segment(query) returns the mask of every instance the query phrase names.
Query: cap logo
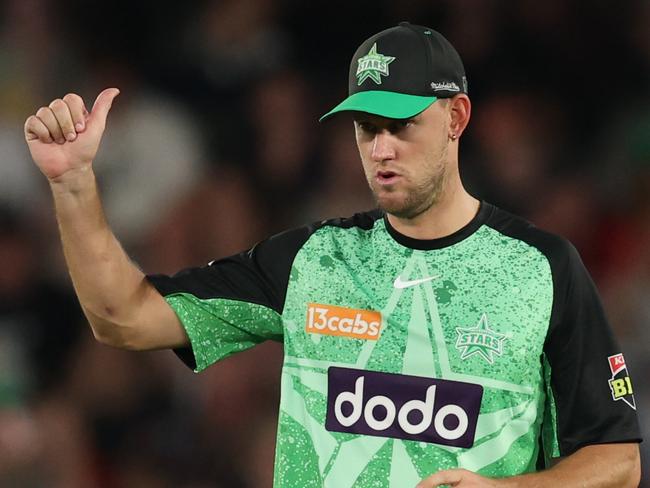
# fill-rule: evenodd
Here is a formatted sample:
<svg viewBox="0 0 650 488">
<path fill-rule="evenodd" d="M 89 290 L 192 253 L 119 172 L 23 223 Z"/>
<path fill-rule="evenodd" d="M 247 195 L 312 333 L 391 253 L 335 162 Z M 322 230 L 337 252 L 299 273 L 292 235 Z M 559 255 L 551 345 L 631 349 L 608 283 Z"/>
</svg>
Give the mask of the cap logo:
<svg viewBox="0 0 650 488">
<path fill-rule="evenodd" d="M 454 82 L 431 82 L 430 87 L 435 91 L 448 91 L 459 92 L 460 90 L 459 86 Z"/>
<path fill-rule="evenodd" d="M 377 52 L 377 47 L 375 42 L 366 56 L 364 56 L 358 59 L 358 67 L 356 73 L 359 87 L 368 77 L 378 85 L 382 83 L 380 75 L 389 76 L 389 72 L 388 65 L 397 58 L 390 56 L 386 56 Z"/>
</svg>

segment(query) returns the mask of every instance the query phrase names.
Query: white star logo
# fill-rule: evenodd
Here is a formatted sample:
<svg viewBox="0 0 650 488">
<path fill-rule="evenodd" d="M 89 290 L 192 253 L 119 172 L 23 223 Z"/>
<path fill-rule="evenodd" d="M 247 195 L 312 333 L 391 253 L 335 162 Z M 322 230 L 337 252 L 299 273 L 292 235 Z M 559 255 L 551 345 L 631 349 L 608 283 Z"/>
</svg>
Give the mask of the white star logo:
<svg viewBox="0 0 650 488">
<path fill-rule="evenodd" d="M 489 329 L 487 315 L 484 313 L 481 317 L 476 327 L 470 328 L 457 327 L 456 329 L 458 336 L 455 347 L 461 352 L 461 359 L 465 360 L 473 355 L 477 354 L 485 359 L 488 363 L 493 364 L 494 361 L 493 354 L 502 355 L 503 349 L 503 342 L 506 338 L 505 334 L 498 333 Z"/>
</svg>

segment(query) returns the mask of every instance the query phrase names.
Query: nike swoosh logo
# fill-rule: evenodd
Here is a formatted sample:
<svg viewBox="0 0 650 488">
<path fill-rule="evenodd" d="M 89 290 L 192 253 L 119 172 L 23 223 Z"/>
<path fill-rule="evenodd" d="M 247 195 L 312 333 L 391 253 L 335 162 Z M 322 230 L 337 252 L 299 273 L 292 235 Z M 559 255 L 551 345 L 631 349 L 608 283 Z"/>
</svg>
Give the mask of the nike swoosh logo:
<svg viewBox="0 0 650 488">
<path fill-rule="evenodd" d="M 395 288 L 402 289 L 410 287 L 433 280 L 440 277 L 440 275 L 436 275 L 428 277 L 414 280 L 407 281 L 403 281 L 399 275 L 394 281 L 393 285 Z"/>
</svg>

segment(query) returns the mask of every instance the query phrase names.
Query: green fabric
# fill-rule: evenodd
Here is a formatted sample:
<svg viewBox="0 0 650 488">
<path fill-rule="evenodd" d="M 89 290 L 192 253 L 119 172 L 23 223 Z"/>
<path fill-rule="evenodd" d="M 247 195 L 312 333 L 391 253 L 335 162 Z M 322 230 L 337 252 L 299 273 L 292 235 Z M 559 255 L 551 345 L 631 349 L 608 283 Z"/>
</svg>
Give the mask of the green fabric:
<svg viewBox="0 0 650 488">
<path fill-rule="evenodd" d="M 260 305 L 235 300 L 221 299 L 201 299 L 186 293 L 168 295 L 166 299 L 181 321 L 188 335 L 196 362 L 195 372 L 200 372 L 215 362 L 231 355 L 245 350 L 268 339 L 282 340 L 281 318 L 275 311 Z"/>
<path fill-rule="evenodd" d="M 181 293 L 167 298 L 188 331 L 199 370 L 222 358 L 270 338 L 285 340 L 274 480 L 274 487 L 397 488 L 416 485 L 420 480 L 441 469 L 460 467 L 489 476 L 502 477 L 534 471 L 538 455 L 547 385 L 541 359 L 554 297 L 550 264 L 539 250 L 484 225 L 463 241 L 441 249 L 426 251 L 408 249 L 391 238 L 381 218 L 370 230 L 324 226 L 312 235 L 294 258 L 282 315 L 259 305 L 220 299 L 202 300 Z M 459 448 L 392 438 L 332 432 L 325 429 L 328 383 L 327 370 L 331 366 L 469 382 L 483 385 L 484 391 L 474 444 L 471 448 Z M 378 341 L 306 331 L 309 303 L 381 312 L 381 328 Z M 492 336 L 491 348 L 467 347 L 467 334 L 475 330 Z M 432 276 L 436 278 L 403 288 L 394 287 L 395 278 L 410 282 Z"/>
<path fill-rule="evenodd" d="M 389 118 L 402 119 L 413 117 L 424 110 L 438 99 L 433 96 L 428 97 L 376 90 L 370 90 L 356 93 L 350 96 L 318 120 L 322 121 L 339 112 L 346 111 L 355 111 L 368 113 L 378 115 Z"/>
<path fill-rule="evenodd" d="M 297 255 L 291 273 L 283 317 L 285 329 L 285 359 L 282 376 L 281 415 L 276 456 L 276 487 L 301 486 L 306 479 L 323 480 L 323 487 L 392 487 L 414 486 L 423 478 L 441 469 L 461 467 L 490 476 L 500 477 L 535 471 L 543 413 L 544 387 L 540 360 L 550 318 L 553 290 L 549 261 L 536 249 L 485 226 L 460 243 L 439 250 L 421 251 L 405 248 L 392 240 L 382 219 L 369 231 L 325 226 L 314 234 Z M 327 369 L 330 365 L 478 383 L 485 387 L 474 447 L 467 450 L 413 441 L 329 432 L 324 427 L 327 402 Z M 357 309 L 381 311 L 383 319 L 380 341 L 305 333 L 306 303 L 329 304 Z M 486 324 L 496 337 L 503 335 L 501 354 L 469 354 L 464 347 L 455 347 L 465 330 L 478 328 L 485 314 Z M 300 447 L 316 453 L 318 463 L 305 464 L 298 479 L 289 474 L 297 448 L 286 440 L 309 432 L 309 443 Z M 403 289 L 392 287 L 396 276 L 404 281 L 437 275 L 441 278 Z M 380 473 L 388 469 L 390 475 L 371 478 L 367 473 Z"/>
<path fill-rule="evenodd" d="M 551 459 L 560 457 L 559 443 L 557 429 L 557 411 L 554 396 L 551 385 L 551 368 L 545 353 L 543 359 L 544 376 L 546 392 L 545 399 L 545 413 L 543 427 L 543 443 L 545 462 L 546 467 L 551 467 Z"/>
</svg>

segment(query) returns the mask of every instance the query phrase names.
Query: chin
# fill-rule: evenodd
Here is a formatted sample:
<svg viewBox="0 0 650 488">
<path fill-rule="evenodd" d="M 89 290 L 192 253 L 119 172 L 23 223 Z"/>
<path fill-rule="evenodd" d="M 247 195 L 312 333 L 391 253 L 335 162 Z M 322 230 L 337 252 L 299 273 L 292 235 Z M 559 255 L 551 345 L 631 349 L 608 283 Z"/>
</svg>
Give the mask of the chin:
<svg viewBox="0 0 650 488">
<path fill-rule="evenodd" d="M 416 209 L 409 207 L 404 207 L 388 208 L 380 207 L 381 209 L 390 214 L 402 219 L 412 219 L 416 217 L 422 213 L 422 212 Z"/>
<path fill-rule="evenodd" d="M 375 198 L 379 208 L 385 212 L 400 218 L 409 219 L 415 218 L 430 208 L 433 202 L 427 202 L 421 201 L 415 202 L 403 197 L 401 198 L 393 194 L 381 196 L 375 195 Z"/>
<path fill-rule="evenodd" d="M 387 213 L 394 215 L 401 218 L 409 218 L 414 214 L 414 209 L 410 206 L 403 199 L 389 198 L 376 198 L 377 203 L 380 209 Z"/>
</svg>

